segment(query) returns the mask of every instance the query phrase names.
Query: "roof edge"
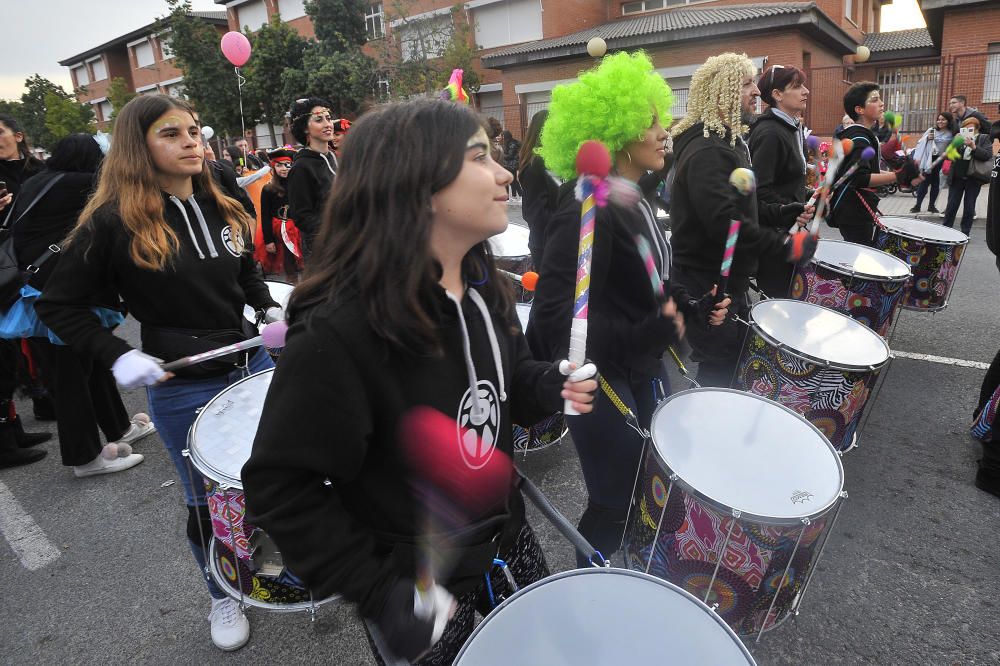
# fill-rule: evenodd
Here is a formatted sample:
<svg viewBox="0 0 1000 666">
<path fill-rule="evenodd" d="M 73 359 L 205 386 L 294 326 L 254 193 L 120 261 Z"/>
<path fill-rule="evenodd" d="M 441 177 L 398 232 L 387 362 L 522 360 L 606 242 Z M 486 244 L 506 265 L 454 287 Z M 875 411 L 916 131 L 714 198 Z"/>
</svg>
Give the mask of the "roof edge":
<svg viewBox="0 0 1000 666">
<path fill-rule="evenodd" d="M 161 19 L 157 19 L 149 24 L 125 34 L 112 39 L 102 44 L 70 57 L 58 61 L 58 65 L 67 67 L 78 62 L 99 54 L 115 46 L 129 42 L 145 34 L 152 34 Z M 217 25 L 228 26 L 228 19 L 213 18 L 188 14 L 193 18 Z"/>
</svg>

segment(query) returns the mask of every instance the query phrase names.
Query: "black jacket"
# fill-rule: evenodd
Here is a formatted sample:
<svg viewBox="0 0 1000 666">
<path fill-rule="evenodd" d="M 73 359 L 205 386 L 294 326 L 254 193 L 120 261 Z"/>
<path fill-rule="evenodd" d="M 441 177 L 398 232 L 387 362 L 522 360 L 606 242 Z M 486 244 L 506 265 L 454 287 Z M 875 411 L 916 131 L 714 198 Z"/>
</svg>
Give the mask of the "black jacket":
<svg viewBox="0 0 1000 666">
<path fill-rule="evenodd" d="M 735 147 L 731 146 L 729 136 L 721 137 L 711 131 L 708 138 L 703 135 L 704 126 L 699 123 L 684 131 L 674 142 L 675 174 L 671 195 L 671 222 L 674 263 L 684 269 L 719 273 L 731 221 L 738 217 L 742 222 L 731 270 L 734 283 L 755 274 L 760 254 L 779 251 L 787 236 L 784 230 L 779 231 L 780 206 L 776 204 L 758 203 L 755 193 L 741 198 L 729 183 L 730 174 L 737 168 L 751 168 L 749 151 L 742 139 L 737 138 Z"/>
<path fill-rule="evenodd" d="M 44 165 L 40 160 L 32 159 L 0 160 L 0 181 L 4 181 L 7 192 L 14 194 L 14 199 L 16 200 L 22 184 L 32 176 L 40 172 Z M 6 218 L 9 211 L 9 207 L 0 212 L 0 221 Z"/>
<path fill-rule="evenodd" d="M 677 342 L 674 322 L 661 316 L 648 273 L 637 249 L 636 236 L 642 234 L 653 248 L 657 245 L 639 208 L 611 204 L 597 210 L 589 291 L 587 354 L 605 374 L 615 371 L 634 370 L 657 376 L 661 368 L 659 359 L 669 345 Z M 560 206 L 550 222 L 527 334 L 528 341 L 536 358 L 554 361 L 567 357 L 576 283 L 581 204 L 574 196 L 574 182 L 568 182 L 560 190 Z M 684 290 L 667 285 L 667 291 L 681 308 L 687 308 L 689 298 Z"/>
<path fill-rule="evenodd" d="M 130 257 L 131 237 L 117 213 L 107 208 L 97 212 L 75 240 L 61 254 L 59 263 L 47 282 L 45 291 L 36 304 L 36 312 L 48 327 L 76 350 L 92 356 L 109 368 L 118 357 L 132 349 L 129 344 L 103 327 L 90 310 L 91 305 L 103 305 L 98 298 L 110 288 L 118 292 L 132 314 L 143 326 L 164 327 L 204 331 L 239 330 L 243 327 L 243 306 L 248 303 L 256 309 L 277 305 L 254 267 L 252 255 L 232 241 L 229 229 L 212 200 L 198 192 L 194 197 L 204 218 L 206 233 L 190 200 L 182 203 L 184 215 L 173 198 L 163 197 L 164 217 L 178 239 L 179 249 L 163 271 L 154 271 L 138 267 Z M 244 248 L 250 246 L 246 239 L 242 239 Z"/>
<path fill-rule="evenodd" d="M 275 238 L 273 223 L 273 218 L 284 219 L 290 219 L 287 192 L 279 194 L 266 185 L 261 191 L 261 225 L 262 237 L 265 244 L 283 241 Z"/>
<path fill-rule="evenodd" d="M 561 375 L 552 383 L 552 364 L 532 361 L 522 334 L 513 328 L 514 314 L 492 320 L 485 318 L 468 293 L 462 298 L 461 309 L 438 287 L 433 300 L 444 354 L 435 357 L 410 354 L 388 344 L 371 329 L 364 303 L 356 296 L 318 306 L 298 317 L 288 331 L 287 341 L 266 399 L 251 456 L 242 471 L 249 521 L 265 530 L 279 547 L 285 564 L 321 598 L 336 592 L 358 605 L 362 617 L 377 618 L 396 580 L 415 577 L 419 543 L 429 524 L 414 489 L 414 478 L 402 448 L 401 420 L 413 407 L 429 406 L 467 426 L 472 397 L 469 361 L 474 366 L 478 392 L 492 407 L 483 429 L 495 445 L 476 455 L 474 449 L 458 449 L 471 470 L 482 466 L 487 456 L 513 454 L 511 422 L 532 423 L 560 408 Z M 455 550 L 445 580 L 438 580 L 456 594 L 480 584 L 497 551 L 491 535 L 523 523 L 523 503 L 518 492 L 511 490 L 507 499 L 462 523 L 486 524 L 485 546 L 477 538 Z M 487 326 L 495 333 L 497 349 L 490 343 Z M 464 337 L 459 317 L 463 317 L 469 338 Z M 456 436 L 453 446 L 463 447 Z"/>
<path fill-rule="evenodd" d="M 994 165 L 991 180 L 989 184 L 986 235 L 987 243 L 989 248 L 998 258 L 998 267 L 1000 267 L 1000 184 L 1000 153 L 994 159 Z M 1000 121 L 993 123 L 989 135 L 991 139 L 1000 138 Z"/>
<path fill-rule="evenodd" d="M 987 183 L 985 181 L 969 175 L 972 160 L 981 161 L 985 161 L 992 158 L 992 140 L 988 133 L 983 132 L 975 136 L 975 147 L 971 152 L 970 159 L 964 159 L 965 147 L 959 150 L 960 158 L 953 161 L 948 176 L 948 182 L 950 183 L 957 179 L 969 179 L 975 182 Z"/>
<path fill-rule="evenodd" d="M 556 210 L 559 186 L 555 180 L 547 171 L 542 158 L 536 155 L 518 175 L 523 192 L 522 216 L 527 223 L 529 230 L 529 249 L 537 267 L 541 264 L 546 237 L 546 230 L 549 220 Z"/>
<path fill-rule="evenodd" d="M 287 181 L 287 190 L 290 206 L 290 215 L 303 235 L 310 241 L 319 233 L 322 212 L 326 198 L 335 178 L 336 158 L 332 152 L 325 155 L 308 148 L 304 148 L 295 155 Z"/>
<path fill-rule="evenodd" d="M 770 109 L 759 116 L 751 128 L 748 143 L 757 183 L 757 198 L 759 203 L 781 205 L 806 201 L 805 172 L 806 166 L 803 161 L 803 149 L 800 143 L 800 132 Z"/>
<path fill-rule="evenodd" d="M 862 125 L 856 124 L 845 127 L 840 135 L 841 139 L 852 139 L 855 148 L 841 163 L 834 177 L 834 183 L 856 163 L 859 163 L 859 168 L 846 184 L 831 193 L 830 212 L 827 217 L 832 226 L 840 227 L 868 227 L 874 224 L 874 219 L 861 199 L 874 211 L 878 211 L 878 196 L 868 189 L 871 175 L 880 173 L 879 155 L 880 145 L 874 131 Z M 866 147 L 875 149 L 875 156 L 868 160 L 861 160 L 861 154 Z"/>
<path fill-rule="evenodd" d="M 62 177 L 45 194 L 12 228 L 12 236 L 19 267 L 23 270 L 42 256 L 51 244 L 61 244 L 68 233 L 75 227 L 77 220 L 96 184 L 96 174 L 76 172 L 56 172 L 45 170 L 25 181 L 21 189 L 21 195 L 14 207 L 12 220 L 16 220 L 42 189 L 58 175 L 62 173 Z M 30 280 L 31 285 L 41 291 L 58 263 L 59 257 L 57 253 L 47 259 L 39 271 Z"/>
<path fill-rule="evenodd" d="M 208 166 L 212 169 L 211 173 L 216 181 L 221 187 L 226 195 L 237 200 L 248 214 L 252 218 L 256 218 L 256 210 L 251 198 L 243 188 L 238 185 L 236 173 L 232 164 L 225 160 L 207 161 Z"/>
</svg>

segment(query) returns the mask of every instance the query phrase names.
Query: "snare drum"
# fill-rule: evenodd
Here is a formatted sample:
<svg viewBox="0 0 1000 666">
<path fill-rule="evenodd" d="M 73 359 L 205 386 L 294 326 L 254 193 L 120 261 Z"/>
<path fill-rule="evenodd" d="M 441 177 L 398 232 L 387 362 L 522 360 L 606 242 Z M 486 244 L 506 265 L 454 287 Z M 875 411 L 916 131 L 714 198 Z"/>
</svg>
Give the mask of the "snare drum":
<svg viewBox="0 0 1000 666">
<path fill-rule="evenodd" d="M 835 521 L 843 497 L 844 472 L 837 453 L 818 429 L 788 408 L 758 396 L 734 390 L 702 388 L 676 393 L 661 403 L 651 419 L 651 437 L 639 470 L 625 534 L 625 558 L 629 567 L 670 580 L 713 608 L 739 635 L 760 635 L 796 612 Z M 694 660 L 690 663 L 724 663 Z"/>
<path fill-rule="evenodd" d="M 909 266 L 904 262 L 886 253 L 863 245 L 837 240 L 820 240 L 813 258 L 807 265 L 796 268 L 792 281 L 791 298 L 828 307 L 843 313 L 864 324 L 885 338 L 889 330 L 905 292 L 905 288 L 911 274 Z"/>
<path fill-rule="evenodd" d="M 934 311 L 945 309 L 970 238 L 962 232 L 942 225 L 917 219 L 898 217 L 881 217 L 876 229 L 875 244 L 877 248 L 902 260 L 912 269 L 912 283 L 909 292 L 902 301 L 902 307 L 906 309 Z"/>
<path fill-rule="evenodd" d="M 273 375 L 272 368 L 232 384 L 210 401 L 201 411 L 189 431 L 187 457 L 205 479 L 207 500 L 212 522 L 214 536 L 209 547 L 209 570 L 214 580 L 225 593 L 250 605 L 277 611 L 313 610 L 317 606 L 335 599 L 312 600 L 310 593 L 293 574 L 285 569 L 279 552 L 265 533 L 245 520 L 245 500 L 240 475 L 241 468 L 249 458 L 267 391 Z"/>
<path fill-rule="evenodd" d="M 538 451 L 560 442 L 568 433 L 568 427 L 562 414 L 557 413 L 527 428 L 513 424 L 513 441 L 514 451 L 525 454 L 529 452 Z M 515 305 L 522 332 L 526 330 L 530 316 L 530 304 L 519 304 Z"/>
<path fill-rule="evenodd" d="M 867 402 L 880 374 L 890 359 L 890 350 L 884 339 L 867 327 L 843 314 L 824 307 L 796 300 L 773 299 L 758 303 L 750 309 L 751 327 L 738 363 L 734 384 L 736 388 L 774 400 L 802 415 L 816 426 L 839 451 L 851 449 Z"/>
<path fill-rule="evenodd" d="M 518 276 L 532 270 L 533 266 L 528 246 L 529 230 L 525 227 L 510 223 L 504 232 L 490 238 L 489 243 L 498 268 Z M 530 303 L 534 293 L 525 290 L 519 284 L 515 284 L 516 300 L 521 303 Z"/>
<path fill-rule="evenodd" d="M 512 664 L 556 666 L 577 666 L 581 664 L 655 664 L 667 661 L 685 664 L 754 665 L 754 661 L 747 649 L 718 616 L 692 595 L 672 584 L 644 574 L 620 569 L 593 568 L 563 572 L 532 584 L 504 601 L 477 626 L 454 661 L 455 666 L 506 666 Z"/>
<path fill-rule="evenodd" d="M 277 302 L 282 309 L 286 309 L 291 294 L 294 289 L 294 285 L 286 282 L 274 280 L 264 280 L 265 285 L 267 286 L 272 299 Z M 244 317 L 252 323 L 256 323 L 256 313 L 250 305 L 244 305 Z M 263 329 L 263 323 L 259 328 Z"/>
</svg>

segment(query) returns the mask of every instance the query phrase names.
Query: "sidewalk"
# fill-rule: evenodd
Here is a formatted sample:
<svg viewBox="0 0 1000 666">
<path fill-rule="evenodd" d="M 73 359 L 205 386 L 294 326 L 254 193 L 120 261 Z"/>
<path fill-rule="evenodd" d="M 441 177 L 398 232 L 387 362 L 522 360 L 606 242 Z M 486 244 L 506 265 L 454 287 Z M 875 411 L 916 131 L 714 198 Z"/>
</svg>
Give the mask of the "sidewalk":
<svg viewBox="0 0 1000 666">
<path fill-rule="evenodd" d="M 941 223 L 942 215 L 927 213 L 926 211 L 929 204 L 928 197 L 923 201 L 921 213 L 913 214 L 909 212 L 916 202 L 914 194 L 906 194 L 898 193 L 880 200 L 879 209 L 884 215 L 911 217 Z M 984 186 L 976 202 L 976 223 L 985 223 L 988 206 L 988 186 Z M 939 211 L 943 213 L 947 205 L 948 188 L 941 188 L 936 204 Z M 964 210 L 960 207 L 956 219 L 956 228 Z"/>
</svg>

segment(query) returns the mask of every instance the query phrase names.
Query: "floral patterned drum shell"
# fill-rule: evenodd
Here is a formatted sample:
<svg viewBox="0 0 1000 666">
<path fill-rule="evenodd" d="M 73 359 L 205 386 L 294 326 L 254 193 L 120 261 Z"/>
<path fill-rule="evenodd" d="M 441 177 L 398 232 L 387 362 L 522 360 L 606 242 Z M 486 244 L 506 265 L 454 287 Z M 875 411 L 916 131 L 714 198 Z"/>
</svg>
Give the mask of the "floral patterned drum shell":
<svg viewBox="0 0 1000 666">
<path fill-rule="evenodd" d="M 933 311 L 945 309 L 970 238 L 960 231 L 938 224 L 917 219 L 898 217 L 881 217 L 875 233 L 875 247 L 900 259 L 909 265 L 913 275 L 910 291 L 903 300 L 902 307 L 906 309 Z"/>
</svg>

